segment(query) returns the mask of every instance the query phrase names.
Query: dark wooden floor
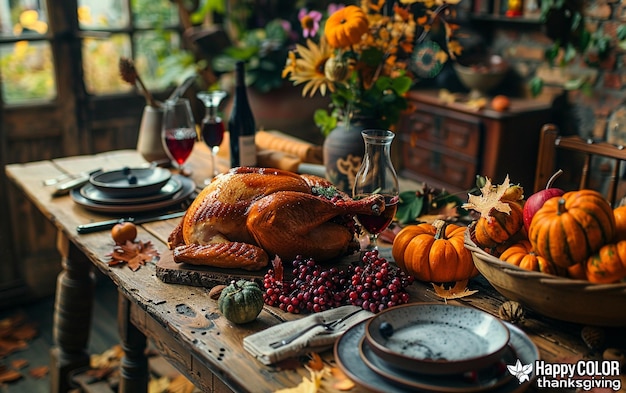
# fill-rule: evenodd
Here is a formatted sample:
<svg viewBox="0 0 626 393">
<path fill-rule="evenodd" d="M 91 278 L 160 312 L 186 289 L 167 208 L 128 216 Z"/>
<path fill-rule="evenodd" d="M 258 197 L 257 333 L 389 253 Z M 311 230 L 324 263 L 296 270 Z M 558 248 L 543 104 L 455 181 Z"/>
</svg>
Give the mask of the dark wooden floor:
<svg viewBox="0 0 626 393">
<path fill-rule="evenodd" d="M 10 366 L 13 360 L 26 359 L 29 367 L 19 370 L 23 376 L 20 380 L 4 384 L 0 383 L 0 393 L 30 393 L 49 392 L 49 375 L 41 379 L 36 379 L 29 375 L 29 370 L 39 366 L 45 366 L 49 364 L 49 351 L 53 343 L 52 336 L 52 326 L 54 303 L 54 296 L 50 296 L 31 303 L 0 310 L 0 320 L 23 312 L 31 322 L 36 323 L 38 331 L 36 338 L 28 342 L 27 349 L 13 353 L 5 358 L 0 358 L 0 365 Z M 89 354 L 100 354 L 119 342 L 116 320 L 117 308 L 117 290 L 111 281 L 97 275 L 95 301 L 93 315 L 93 327 L 90 335 Z"/>
</svg>

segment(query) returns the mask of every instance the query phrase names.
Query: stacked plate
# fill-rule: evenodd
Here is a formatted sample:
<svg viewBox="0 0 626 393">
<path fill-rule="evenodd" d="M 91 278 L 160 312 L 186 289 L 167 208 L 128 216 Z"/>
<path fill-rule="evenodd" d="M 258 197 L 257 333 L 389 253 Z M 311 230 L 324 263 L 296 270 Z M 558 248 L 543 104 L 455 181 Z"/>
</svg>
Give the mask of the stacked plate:
<svg viewBox="0 0 626 393">
<path fill-rule="evenodd" d="M 108 213 L 117 213 L 140 212 L 159 209 L 171 206 L 183 201 L 191 195 L 195 189 L 195 184 L 191 179 L 178 175 L 172 175 L 170 171 L 162 168 L 126 168 L 105 172 L 100 172 L 91 176 L 88 183 L 79 188 L 73 189 L 70 194 L 73 200 L 78 204 L 90 210 Z"/>
<path fill-rule="evenodd" d="M 388 393 L 412 391 L 441 392 L 520 392 L 528 389 L 532 377 L 519 379 L 506 366 L 516 366 L 518 360 L 522 365 L 533 364 L 539 359 L 538 349 L 525 333 L 513 325 L 505 323 L 485 312 L 473 308 L 436 303 L 420 303 L 394 307 L 381 312 L 375 316 L 350 328 L 340 337 L 335 346 L 335 358 L 340 368 L 356 383 L 375 392 Z"/>
</svg>

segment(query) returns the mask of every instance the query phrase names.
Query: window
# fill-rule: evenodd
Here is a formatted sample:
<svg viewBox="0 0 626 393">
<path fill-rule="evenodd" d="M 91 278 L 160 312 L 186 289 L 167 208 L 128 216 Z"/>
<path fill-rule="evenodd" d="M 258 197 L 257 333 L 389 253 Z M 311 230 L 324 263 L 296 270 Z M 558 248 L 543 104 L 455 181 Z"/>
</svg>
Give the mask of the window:
<svg viewBox="0 0 626 393">
<path fill-rule="evenodd" d="M 130 91 L 131 87 L 120 79 L 116 61 L 121 56 L 133 58 L 144 82 L 151 88 L 160 89 L 167 87 L 169 80 L 163 77 L 161 62 L 180 47 L 179 20 L 175 4 L 169 0 L 77 0 L 76 11 L 78 31 L 72 32 L 74 39 L 80 39 L 82 64 L 73 66 L 83 70 L 85 90 L 92 95 L 117 94 Z M 64 35 L 50 30 L 48 16 L 64 12 L 63 1 L 27 0 L 0 0 L 0 72 L 2 101 L 7 104 L 28 103 L 53 100 L 58 95 L 54 67 L 59 65 L 79 61 L 74 58 L 53 58 L 54 39 L 68 39 Z"/>
</svg>

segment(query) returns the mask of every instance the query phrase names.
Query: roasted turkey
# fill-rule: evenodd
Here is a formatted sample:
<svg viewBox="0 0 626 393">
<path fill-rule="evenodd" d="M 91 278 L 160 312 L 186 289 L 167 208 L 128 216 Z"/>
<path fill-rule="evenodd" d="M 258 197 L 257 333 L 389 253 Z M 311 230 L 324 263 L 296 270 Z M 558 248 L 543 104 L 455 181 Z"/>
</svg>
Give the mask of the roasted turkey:
<svg viewBox="0 0 626 393">
<path fill-rule="evenodd" d="M 345 255 L 358 247 L 354 214 L 379 215 L 385 208 L 383 197 L 377 195 L 354 201 L 343 193 L 338 191 L 325 179 L 310 175 L 301 175 L 277 169 L 241 167 L 217 176 L 194 200 L 179 224 L 169 236 L 168 243 L 176 262 L 227 268 L 240 268 L 248 270 L 258 270 L 267 265 L 270 257 L 278 256 L 284 260 L 291 260 L 298 255 L 323 261 Z"/>
</svg>

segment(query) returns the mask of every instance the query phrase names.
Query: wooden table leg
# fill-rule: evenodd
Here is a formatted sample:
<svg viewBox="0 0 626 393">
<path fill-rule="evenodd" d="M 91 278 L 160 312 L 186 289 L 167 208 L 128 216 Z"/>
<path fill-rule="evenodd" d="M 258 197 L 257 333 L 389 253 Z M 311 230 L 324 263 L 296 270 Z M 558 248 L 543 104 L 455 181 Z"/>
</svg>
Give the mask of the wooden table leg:
<svg viewBox="0 0 626 393">
<path fill-rule="evenodd" d="M 95 285 L 95 278 L 92 264 L 84 254 L 60 231 L 57 235 L 57 247 L 62 257 L 63 270 L 58 276 L 56 292 L 53 325 L 53 334 L 54 346 L 51 350 L 51 368 L 50 372 L 51 392 L 56 393 L 67 392 L 71 388 L 69 378 L 71 372 L 89 365 L 89 356 L 87 349 L 90 331 Z"/>
<path fill-rule="evenodd" d="M 131 302 L 120 292 L 118 296 L 118 326 L 120 334 L 122 347 L 124 351 L 124 357 L 122 358 L 120 371 L 121 375 L 119 390 L 120 393 L 146 393 L 148 388 L 148 361 L 146 353 L 147 341 L 146 337 L 131 321 Z"/>
</svg>

